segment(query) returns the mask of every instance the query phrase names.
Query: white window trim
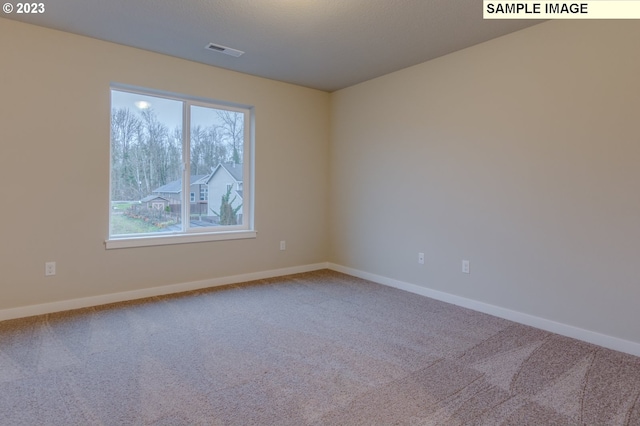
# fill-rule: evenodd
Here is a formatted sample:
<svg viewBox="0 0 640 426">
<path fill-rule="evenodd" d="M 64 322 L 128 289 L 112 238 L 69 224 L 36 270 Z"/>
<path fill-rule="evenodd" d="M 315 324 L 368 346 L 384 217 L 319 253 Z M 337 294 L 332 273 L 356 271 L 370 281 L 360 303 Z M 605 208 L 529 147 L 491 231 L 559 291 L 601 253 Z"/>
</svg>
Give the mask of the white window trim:
<svg viewBox="0 0 640 426">
<path fill-rule="evenodd" d="M 257 238 L 257 232 L 254 228 L 254 203 L 255 195 L 253 191 L 255 180 L 254 172 L 255 168 L 255 112 L 252 106 L 202 98 L 117 83 L 112 83 L 108 91 L 115 90 L 126 91 L 154 96 L 159 96 L 184 101 L 183 129 L 187 128 L 189 117 L 189 105 L 196 105 L 200 104 L 206 106 L 217 105 L 241 112 L 248 112 L 248 119 L 245 123 L 244 130 L 245 141 L 247 145 L 243 151 L 243 181 L 245 187 L 249 186 L 248 196 L 244 197 L 243 213 L 243 225 L 237 226 L 225 226 L 223 230 L 213 231 L 209 228 L 204 231 L 195 228 L 188 228 L 184 231 L 171 233 L 118 235 L 111 236 L 108 222 L 105 249 L 115 249 L 179 244 Z M 190 177 L 187 173 L 188 169 L 185 167 L 183 173 L 183 194 L 190 192 Z M 188 133 L 184 132 L 183 150 L 190 150 L 190 143 Z M 183 213 L 183 217 L 189 217 L 188 210 Z M 188 207 L 183 202 L 183 210 Z"/>
<path fill-rule="evenodd" d="M 168 245 L 203 242 L 245 239 L 253 239 L 257 237 L 257 232 L 253 230 L 238 230 L 234 231 L 221 231 L 213 233 L 202 232 L 190 234 L 181 233 L 179 234 L 146 234 L 142 236 L 135 236 L 118 239 L 114 238 L 105 241 L 106 249 L 114 249 Z"/>
</svg>

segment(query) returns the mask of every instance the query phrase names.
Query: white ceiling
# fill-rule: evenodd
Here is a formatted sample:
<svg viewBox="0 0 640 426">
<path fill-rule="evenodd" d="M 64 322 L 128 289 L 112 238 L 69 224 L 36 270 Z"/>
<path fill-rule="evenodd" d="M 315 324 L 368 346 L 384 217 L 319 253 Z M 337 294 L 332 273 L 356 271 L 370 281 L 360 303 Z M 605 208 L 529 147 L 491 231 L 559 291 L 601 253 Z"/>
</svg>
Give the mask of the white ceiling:
<svg viewBox="0 0 640 426">
<path fill-rule="evenodd" d="M 482 20 L 482 0 L 126 0 L 56 0 L 45 2 L 45 13 L 28 15 L 2 14 L 8 18 L 175 56 L 211 65 L 327 91 L 333 91 L 438 57 L 535 24 L 541 21 Z M 210 42 L 247 52 L 238 59 L 204 49 Z"/>
</svg>

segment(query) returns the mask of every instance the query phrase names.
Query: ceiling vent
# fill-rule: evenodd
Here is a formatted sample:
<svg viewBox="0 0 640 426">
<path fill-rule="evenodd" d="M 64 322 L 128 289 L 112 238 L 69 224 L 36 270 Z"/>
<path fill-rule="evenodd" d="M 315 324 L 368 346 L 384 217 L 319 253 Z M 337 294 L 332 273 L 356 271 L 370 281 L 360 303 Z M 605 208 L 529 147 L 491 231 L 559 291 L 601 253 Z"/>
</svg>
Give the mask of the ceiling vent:
<svg viewBox="0 0 640 426">
<path fill-rule="evenodd" d="M 205 48 L 212 51 L 217 52 L 223 53 L 234 57 L 238 57 L 244 54 L 245 52 L 235 49 L 212 43 L 209 43 Z"/>
</svg>

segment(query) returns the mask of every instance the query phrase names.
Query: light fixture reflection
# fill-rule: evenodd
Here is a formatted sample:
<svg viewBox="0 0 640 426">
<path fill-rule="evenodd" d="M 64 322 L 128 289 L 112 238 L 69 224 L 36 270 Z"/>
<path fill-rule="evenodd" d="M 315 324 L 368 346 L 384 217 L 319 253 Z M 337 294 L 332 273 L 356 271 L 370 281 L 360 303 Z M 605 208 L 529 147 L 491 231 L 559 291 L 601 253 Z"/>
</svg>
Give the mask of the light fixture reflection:
<svg viewBox="0 0 640 426">
<path fill-rule="evenodd" d="M 142 110 L 144 110 L 150 108 L 151 104 L 149 102 L 145 101 L 137 101 L 134 103 L 136 107 Z"/>
</svg>

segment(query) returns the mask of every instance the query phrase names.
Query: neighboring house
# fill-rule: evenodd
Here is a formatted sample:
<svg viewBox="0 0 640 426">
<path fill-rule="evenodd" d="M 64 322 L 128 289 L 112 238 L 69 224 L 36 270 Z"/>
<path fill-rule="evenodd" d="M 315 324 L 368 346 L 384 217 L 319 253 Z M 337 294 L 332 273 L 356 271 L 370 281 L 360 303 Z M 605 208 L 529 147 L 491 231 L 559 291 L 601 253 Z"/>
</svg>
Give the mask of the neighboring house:
<svg viewBox="0 0 640 426">
<path fill-rule="evenodd" d="M 211 174 L 207 176 L 204 180 L 208 187 L 208 197 L 209 215 L 214 215 L 211 211 L 211 209 L 219 213 L 222 197 L 226 194 L 229 187 L 231 188 L 231 192 L 230 201 L 233 209 L 239 206 L 243 203 L 243 164 L 223 163 L 214 168 Z M 238 212 L 238 223 L 242 223 L 242 208 Z"/>
<path fill-rule="evenodd" d="M 146 205 L 146 208 L 151 209 L 155 209 L 164 211 L 166 207 L 170 204 L 170 200 L 164 197 L 159 196 L 155 195 L 150 195 L 140 200 L 141 204 Z"/>
<path fill-rule="evenodd" d="M 190 191 L 191 213 L 204 213 L 207 211 L 208 187 L 205 181 L 209 175 L 192 175 L 190 178 Z M 167 200 L 169 205 L 179 205 L 181 202 L 182 183 L 180 178 L 155 189 L 150 196 L 144 198 L 154 197 L 154 196 L 163 198 Z"/>
</svg>

